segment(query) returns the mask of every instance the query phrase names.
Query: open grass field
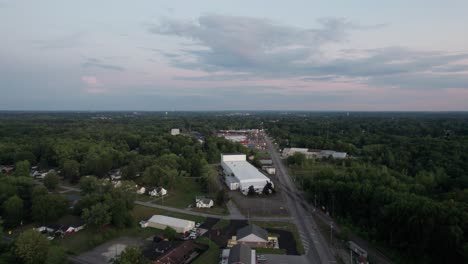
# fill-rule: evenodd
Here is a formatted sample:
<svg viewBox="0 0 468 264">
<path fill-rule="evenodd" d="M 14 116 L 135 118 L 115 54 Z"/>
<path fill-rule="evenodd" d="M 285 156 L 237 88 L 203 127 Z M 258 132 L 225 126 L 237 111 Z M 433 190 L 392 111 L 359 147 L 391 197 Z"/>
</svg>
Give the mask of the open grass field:
<svg viewBox="0 0 468 264">
<path fill-rule="evenodd" d="M 172 190 L 168 190 L 168 195 L 163 198 L 161 198 L 154 202 L 156 204 L 173 207 L 180 208 L 187 208 L 191 204 L 195 204 L 195 196 L 203 196 L 205 195 L 202 190 L 200 184 L 194 179 L 188 178 L 184 178 L 182 183 L 178 184 L 176 189 Z"/>
</svg>

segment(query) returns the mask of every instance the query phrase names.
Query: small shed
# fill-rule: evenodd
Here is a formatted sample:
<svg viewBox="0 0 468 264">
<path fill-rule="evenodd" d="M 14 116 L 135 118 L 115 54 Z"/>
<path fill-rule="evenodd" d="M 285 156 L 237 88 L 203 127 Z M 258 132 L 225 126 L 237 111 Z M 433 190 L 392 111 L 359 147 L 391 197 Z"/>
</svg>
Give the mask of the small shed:
<svg viewBox="0 0 468 264">
<path fill-rule="evenodd" d="M 270 175 L 272 175 L 276 174 L 276 168 L 272 166 L 262 166 L 262 169 Z"/>
</svg>

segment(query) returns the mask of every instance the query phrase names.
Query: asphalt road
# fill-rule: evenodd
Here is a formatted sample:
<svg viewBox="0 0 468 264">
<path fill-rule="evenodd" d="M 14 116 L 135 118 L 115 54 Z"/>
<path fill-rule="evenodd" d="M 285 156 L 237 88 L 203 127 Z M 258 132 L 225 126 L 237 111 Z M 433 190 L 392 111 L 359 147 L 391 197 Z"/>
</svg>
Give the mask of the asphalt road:
<svg viewBox="0 0 468 264">
<path fill-rule="evenodd" d="M 305 257 L 308 263 L 336 263 L 336 260 L 332 252 L 328 246 L 325 240 L 318 230 L 317 226 L 308 209 L 303 206 L 305 199 L 299 191 L 289 175 L 275 147 L 269 139 L 265 138 L 269 153 L 276 167 L 278 180 L 282 186 L 284 198 L 287 203 L 290 213 L 293 218 L 299 232 L 306 252 Z"/>
</svg>

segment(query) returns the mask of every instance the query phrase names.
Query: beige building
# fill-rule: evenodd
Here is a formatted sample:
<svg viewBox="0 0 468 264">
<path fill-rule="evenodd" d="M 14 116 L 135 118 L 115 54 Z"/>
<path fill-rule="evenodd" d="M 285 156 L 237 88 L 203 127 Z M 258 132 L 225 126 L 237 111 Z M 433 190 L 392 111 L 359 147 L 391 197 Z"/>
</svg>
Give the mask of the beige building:
<svg viewBox="0 0 468 264">
<path fill-rule="evenodd" d="M 196 222 L 183 219 L 176 218 L 162 215 L 153 215 L 149 220 L 141 224 L 142 227 L 151 227 L 163 230 L 167 227 L 171 227 L 179 233 L 184 233 L 189 231 L 195 227 L 195 223 Z"/>
</svg>

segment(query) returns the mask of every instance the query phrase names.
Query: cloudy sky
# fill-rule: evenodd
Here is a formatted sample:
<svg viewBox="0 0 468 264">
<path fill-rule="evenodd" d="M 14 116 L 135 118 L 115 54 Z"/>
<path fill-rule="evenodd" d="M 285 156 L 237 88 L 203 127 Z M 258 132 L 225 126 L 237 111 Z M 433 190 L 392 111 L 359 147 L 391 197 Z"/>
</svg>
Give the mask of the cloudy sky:
<svg viewBox="0 0 468 264">
<path fill-rule="evenodd" d="M 275 1 L 226 1 L 214 0 L 186 1 L 173 0 L 169 1 L 69 0 L 0 0 L 0 110 L 296 110 L 468 110 L 468 1 L 464 0 L 322 1 L 305 0 Z"/>
</svg>

